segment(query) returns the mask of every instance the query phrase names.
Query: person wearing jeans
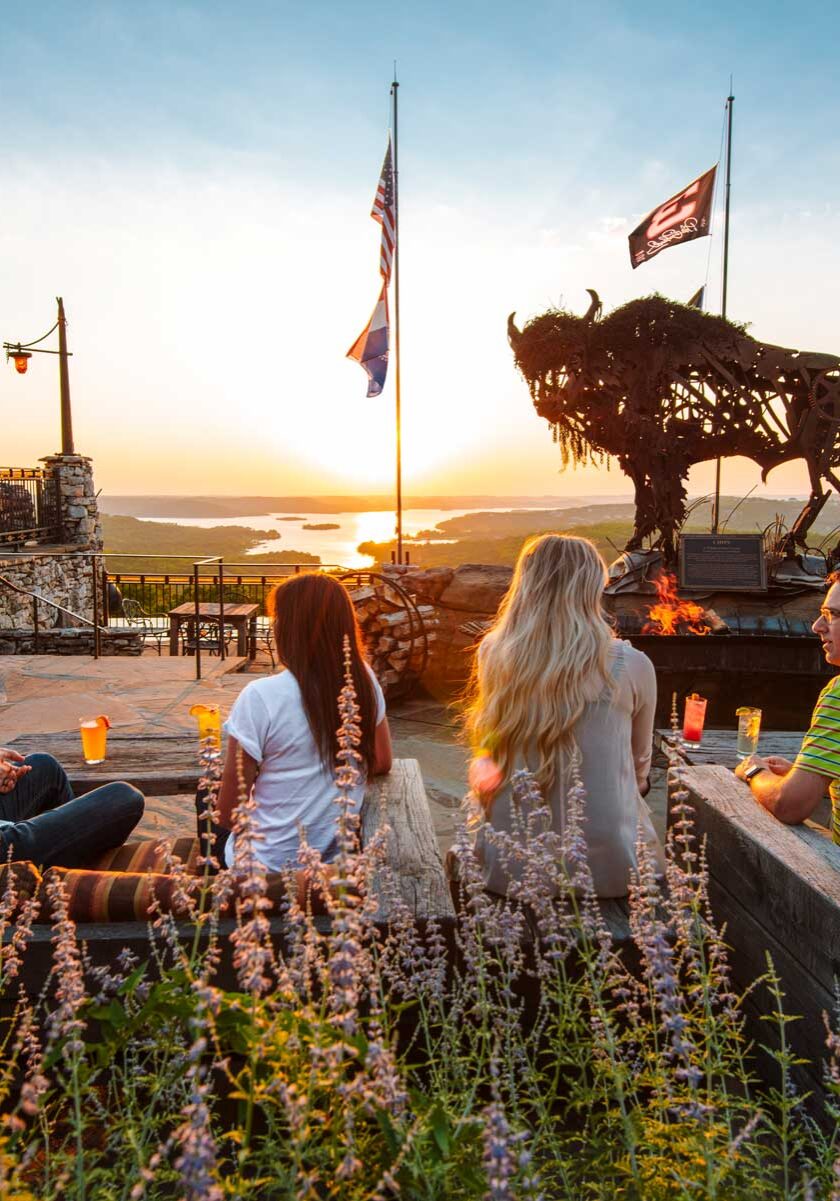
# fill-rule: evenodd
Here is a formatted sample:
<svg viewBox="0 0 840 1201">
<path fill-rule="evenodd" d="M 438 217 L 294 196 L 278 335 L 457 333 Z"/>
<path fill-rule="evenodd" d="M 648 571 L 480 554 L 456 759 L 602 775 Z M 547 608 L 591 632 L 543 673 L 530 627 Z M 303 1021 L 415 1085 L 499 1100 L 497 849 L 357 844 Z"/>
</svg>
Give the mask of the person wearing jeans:
<svg viewBox="0 0 840 1201">
<path fill-rule="evenodd" d="M 143 794 L 126 782 L 115 782 L 102 786 L 78 798 L 74 797 L 66 772 L 58 761 L 49 754 L 35 753 L 25 757 L 12 750 L 0 748 L 0 862 L 28 860 L 42 867 L 58 866 L 72 868 L 88 866 L 107 851 L 123 844 L 141 819 L 145 803 Z"/>
</svg>

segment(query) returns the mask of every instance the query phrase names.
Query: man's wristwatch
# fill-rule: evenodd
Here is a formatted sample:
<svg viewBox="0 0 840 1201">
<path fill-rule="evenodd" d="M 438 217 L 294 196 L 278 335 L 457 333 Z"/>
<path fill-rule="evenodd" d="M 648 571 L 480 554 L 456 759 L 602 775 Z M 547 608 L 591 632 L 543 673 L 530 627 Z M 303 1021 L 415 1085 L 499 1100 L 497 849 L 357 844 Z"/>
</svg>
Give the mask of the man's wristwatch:
<svg viewBox="0 0 840 1201">
<path fill-rule="evenodd" d="M 759 773 L 768 769 L 764 765 L 758 764 L 753 764 L 745 771 L 743 777 L 745 781 L 749 782 Z"/>
</svg>

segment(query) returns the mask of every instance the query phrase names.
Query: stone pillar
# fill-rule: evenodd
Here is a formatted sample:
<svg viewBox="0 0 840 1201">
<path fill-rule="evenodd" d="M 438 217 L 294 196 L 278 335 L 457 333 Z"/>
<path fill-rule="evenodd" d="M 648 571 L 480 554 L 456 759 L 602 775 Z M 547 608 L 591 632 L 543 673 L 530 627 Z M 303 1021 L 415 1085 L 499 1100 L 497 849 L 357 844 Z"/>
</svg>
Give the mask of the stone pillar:
<svg viewBox="0 0 840 1201">
<path fill-rule="evenodd" d="M 43 457 L 40 461 L 59 476 L 60 513 L 63 531 L 62 541 L 65 545 L 93 552 L 101 551 L 103 546 L 101 528 L 93 479 L 92 460 L 84 455 L 55 455 Z"/>
</svg>

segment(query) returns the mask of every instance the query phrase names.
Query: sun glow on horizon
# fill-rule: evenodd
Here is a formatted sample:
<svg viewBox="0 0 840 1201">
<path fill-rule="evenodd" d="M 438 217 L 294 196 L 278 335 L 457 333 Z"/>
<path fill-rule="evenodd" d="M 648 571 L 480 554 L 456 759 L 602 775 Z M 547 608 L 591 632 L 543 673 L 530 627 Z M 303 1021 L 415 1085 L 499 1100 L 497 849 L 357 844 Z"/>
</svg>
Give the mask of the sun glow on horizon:
<svg viewBox="0 0 840 1201">
<path fill-rule="evenodd" d="M 361 399 L 351 412 L 345 404 L 339 419 L 335 413 L 301 414 L 300 419 L 282 438 L 284 453 L 294 448 L 299 468 L 317 480 L 330 480 L 335 491 L 372 491 L 392 488 L 396 469 L 396 422 L 393 396 L 382 398 Z M 404 481 L 410 481 L 411 490 L 422 492 L 430 480 L 446 475 L 464 461 L 465 453 L 476 439 L 467 413 L 460 420 L 427 410 L 422 414 L 408 413 L 402 423 L 401 456 Z"/>
<path fill-rule="evenodd" d="M 166 56 L 145 7 L 80 3 L 76 21 L 59 29 L 40 5 L 23 6 L 5 42 L 7 132 L 15 166 L 4 181 L 0 292 L 4 339 L 46 330 L 58 292 L 67 306 L 73 424 L 77 450 L 93 459 L 96 486 L 111 494 L 394 495 L 396 468 L 393 355 L 383 396 L 367 399 L 364 371 L 344 356 L 368 319 L 379 291 L 379 227 L 368 215 L 384 147 L 389 79 L 357 72 L 358 53 L 401 41 L 407 52 L 399 183 L 403 495 L 602 496 L 630 493 L 631 482 L 619 469 L 564 471 L 548 425 L 537 416 L 506 341 L 506 315 L 516 309 L 519 324 L 555 305 L 585 313 L 587 287 L 596 286 L 607 311 L 653 290 L 685 300 L 705 277 L 713 297 L 720 277 L 720 237 L 690 243 L 634 271 L 627 257 L 627 233 L 652 206 L 696 176 L 716 143 L 721 90 L 702 63 L 668 53 L 639 17 L 613 13 L 613 37 L 605 44 L 601 9 L 581 7 L 564 64 L 522 31 L 542 29 L 550 11 L 499 9 L 481 31 L 507 67 L 487 88 L 487 56 L 474 54 L 474 14 L 449 5 L 442 28 L 456 31 L 443 45 L 435 22 L 423 26 L 409 9 L 383 31 L 350 20 L 343 37 L 324 39 L 319 6 L 267 6 L 264 24 L 236 23 L 237 55 L 232 55 L 227 8 L 209 3 L 188 31 L 175 20 Z M 732 209 L 733 263 L 728 311 L 762 341 L 820 352 L 836 350 L 836 164 L 824 128 L 836 106 L 838 76 L 830 71 L 832 39 L 818 46 L 794 13 L 767 26 L 765 60 L 747 15 L 738 24 L 751 38 L 739 85 L 748 96 Z M 8 461 L 27 466 L 58 448 L 56 372 L 47 360 L 0 378 Z M 806 47 L 809 66 L 782 98 L 767 64 Z M 800 461 L 772 472 L 768 492 L 808 492 L 807 471 Z M 728 459 L 722 478 L 726 492 L 742 494 L 759 480 L 754 464 Z M 692 92 L 679 123 L 662 123 L 661 110 L 685 86 Z M 718 34 L 681 19 L 675 23 L 709 51 Z M 701 464 L 691 472 L 690 491 L 709 492 L 714 466 Z M 810 172 L 784 172 L 792 135 Z M 396 304 L 391 292 L 392 351 L 395 346 Z M 252 69 L 262 50 L 273 68 Z M 606 71 L 610 89 L 589 88 Z"/>
</svg>

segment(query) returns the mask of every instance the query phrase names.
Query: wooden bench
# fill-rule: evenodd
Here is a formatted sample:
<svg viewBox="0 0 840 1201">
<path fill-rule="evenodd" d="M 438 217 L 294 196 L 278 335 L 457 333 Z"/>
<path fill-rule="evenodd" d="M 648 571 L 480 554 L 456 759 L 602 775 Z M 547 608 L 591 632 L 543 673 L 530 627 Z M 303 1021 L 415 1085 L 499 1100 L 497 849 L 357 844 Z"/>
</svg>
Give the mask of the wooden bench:
<svg viewBox="0 0 840 1201">
<path fill-rule="evenodd" d="M 104 784 L 120 780 L 128 781 L 147 795 L 168 796 L 195 792 L 200 774 L 200 746 L 196 732 L 186 731 L 173 733 L 131 734 L 108 731 L 106 759 L 100 764 L 86 764 L 82 756 L 79 732 L 52 734 L 20 735 L 7 744 L 24 755 L 36 752 L 49 753 L 61 762 L 67 772 L 75 795 L 80 796 Z"/>
<path fill-rule="evenodd" d="M 454 922 L 454 913 L 420 769 L 416 759 L 395 760 L 389 775 L 375 777 L 368 787 L 362 811 L 362 844 L 366 844 L 383 825 L 388 825 L 385 862 L 397 884 L 402 897 L 417 921 L 421 923 L 432 917 L 444 923 Z M 143 960 L 148 959 L 149 945 L 147 925 L 144 921 L 101 924 L 78 924 L 78 938 L 86 942 L 90 960 L 94 965 L 112 964 L 123 947 L 128 947 Z M 30 995 L 38 994 L 52 967 L 51 926 L 35 926 L 24 960 L 23 983 Z M 224 953 L 220 980 L 223 985 L 236 986 L 228 956 L 228 937 L 235 927 L 233 919 L 220 922 L 220 931 Z M 283 918 L 271 917 L 270 924 L 272 937 L 282 942 L 284 931 Z M 186 945 L 192 941 L 194 929 L 190 923 L 179 925 L 179 935 Z M 377 920 L 387 924 L 390 911 L 383 895 Z M 315 918 L 321 929 L 328 928 L 328 918 Z"/>
<path fill-rule="evenodd" d="M 840 972 L 840 846 L 833 843 L 828 830 L 814 822 L 788 827 L 770 815 L 753 798 L 748 787 L 722 765 L 686 767 L 682 774 L 694 809 L 697 835 L 707 839 L 711 907 L 718 926 L 725 926 L 725 940 L 732 949 L 730 960 L 736 993 L 744 990 L 766 971 L 765 950 L 770 952 L 785 995 L 784 1010 L 803 1019 L 787 1025 L 787 1036 L 796 1053 L 810 1061 L 794 1073 L 801 1088 L 812 1093 L 814 1112 L 823 1117 L 821 1069 L 826 1057 L 823 1011 L 834 1017 L 836 980 Z M 773 1041 L 773 1026 L 760 1018 L 772 1010 L 774 1004 L 766 986 L 761 984 L 746 1000 L 750 1033 L 757 1044 Z"/>
</svg>

